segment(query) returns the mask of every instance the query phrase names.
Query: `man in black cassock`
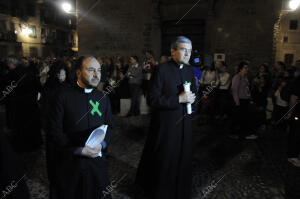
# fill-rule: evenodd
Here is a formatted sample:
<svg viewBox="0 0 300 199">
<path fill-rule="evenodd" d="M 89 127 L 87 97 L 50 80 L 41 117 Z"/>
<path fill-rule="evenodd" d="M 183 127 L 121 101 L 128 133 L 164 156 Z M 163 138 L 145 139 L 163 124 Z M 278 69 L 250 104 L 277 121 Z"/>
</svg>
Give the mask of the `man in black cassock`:
<svg viewBox="0 0 300 199">
<path fill-rule="evenodd" d="M 196 89 L 193 69 L 188 63 L 191 55 L 192 47 L 191 41 L 188 38 L 181 36 L 172 43 L 171 48 L 172 60 L 166 63 L 159 65 L 153 75 L 149 95 L 149 102 L 153 109 L 150 130 L 138 169 L 136 183 L 144 188 L 144 190 L 150 194 L 152 199 L 186 199 L 190 198 L 192 181 L 192 126 L 191 115 L 187 114 L 187 103 L 194 103 Z M 184 92 L 183 85 L 186 81 L 191 83 L 191 92 Z"/>
<path fill-rule="evenodd" d="M 50 183 L 50 198 L 65 199 L 93 199 L 110 198 L 107 192 L 107 188 L 109 185 L 109 181 L 107 163 L 104 152 L 101 157 L 98 155 L 102 148 L 106 148 L 112 136 L 114 125 L 113 125 L 111 109 L 109 98 L 96 88 L 100 81 L 101 75 L 101 68 L 97 60 L 93 57 L 88 56 L 86 57 L 80 57 L 75 67 L 77 79 L 77 84 L 72 87 L 68 87 L 64 88 L 58 93 L 49 116 L 49 132 L 47 136 L 48 143 L 48 167 Z M 103 124 L 108 125 L 108 127 L 104 141 L 98 147 L 94 148 L 85 147 L 85 143 L 92 131 Z"/>
</svg>

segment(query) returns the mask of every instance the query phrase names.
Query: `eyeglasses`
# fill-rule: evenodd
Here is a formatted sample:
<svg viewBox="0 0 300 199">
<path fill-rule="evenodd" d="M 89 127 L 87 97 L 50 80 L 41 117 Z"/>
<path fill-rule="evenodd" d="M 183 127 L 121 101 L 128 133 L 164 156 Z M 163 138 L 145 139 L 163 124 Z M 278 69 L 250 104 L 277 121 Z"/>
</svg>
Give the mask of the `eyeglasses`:
<svg viewBox="0 0 300 199">
<path fill-rule="evenodd" d="M 180 48 L 180 52 L 181 51 L 185 53 L 187 52 L 190 53 L 192 52 L 192 49 L 182 48 Z"/>
</svg>

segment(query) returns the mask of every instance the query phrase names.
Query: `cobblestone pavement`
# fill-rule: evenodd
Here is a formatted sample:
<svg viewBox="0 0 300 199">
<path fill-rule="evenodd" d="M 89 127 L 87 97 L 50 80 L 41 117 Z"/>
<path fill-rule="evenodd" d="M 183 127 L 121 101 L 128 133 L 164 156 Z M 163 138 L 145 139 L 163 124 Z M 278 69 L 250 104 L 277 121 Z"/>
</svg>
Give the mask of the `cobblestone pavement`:
<svg viewBox="0 0 300 199">
<path fill-rule="evenodd" d="M 235 140 L 227 138 L 224 131 L 224 125 L 199 125 L 199 118 L 194 120 L 194 132 L 195 150 L 193 164 L 193 184 L 192 191 L 193 199 L 285 199 L 299 199 L 300 179 L 300 169 L 293 166 L 287 163 L 285 153 L 285 135 L 272 129 L 268 129 L 260 133 L 260 137 L 257 141 Z M 111 180 L 119 181 L 113 193 L 113 199 L 144 199 L 133 185 L 136 171 L 144 145 L 149 124 L 149 116 L 138 116 L 129 118 L 119 117 L 115 117 L 117 127 L 112 142 L 109 147 L 108 154 L 109 169 Z M 22 155 L 27 171 L 26 175 L 31 194 L 33 199 L 45 199 L 49 197 L 47 176 L 45 168 L 45 150 L 43 148 L 38 151 L 28 154 Z"/>
</svg>

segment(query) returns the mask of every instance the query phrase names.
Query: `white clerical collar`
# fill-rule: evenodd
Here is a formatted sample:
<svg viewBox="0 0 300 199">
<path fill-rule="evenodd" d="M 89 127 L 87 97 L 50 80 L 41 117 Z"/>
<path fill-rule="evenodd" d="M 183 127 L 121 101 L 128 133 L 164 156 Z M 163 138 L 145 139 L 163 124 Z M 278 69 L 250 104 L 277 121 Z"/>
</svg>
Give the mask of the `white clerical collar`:
<svg viewBox="0 0 300 199">
<path fill-rule="evenodd" d="M 184 66 L 184 64 L 181 64 L 177 63 L 173 58 L 173 62 L 177 64 L 178 66 L 179 64 L 179 69 L 182 69 Z"/>
<path fill-rule="evenodd" d="M 93 88 L 89 89 L 85 88 L 83 88 L 85 93 L 91 93 L 93 90 Z M 77 85 L 82 88 L 78 82 L 77 80 Z"/>
<path fill-rule="evenodd" d="M 138 64 L 134 65 L 132 66 L 136 68 L 138 67 Z"/>
</svg>

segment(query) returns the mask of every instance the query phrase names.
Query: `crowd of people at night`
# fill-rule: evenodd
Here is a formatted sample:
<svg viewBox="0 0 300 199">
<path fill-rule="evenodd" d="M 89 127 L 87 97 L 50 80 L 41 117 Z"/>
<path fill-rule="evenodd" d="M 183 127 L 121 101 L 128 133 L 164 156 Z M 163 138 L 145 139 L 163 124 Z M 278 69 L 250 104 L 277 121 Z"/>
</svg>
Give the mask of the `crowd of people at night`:
<svg viewBox="0 0 300 199">
<path fill-rule="evenodd" d="M 144 57 L 131 56 L 127 58 L 121 56 L 105 57 L 98 55 L 94 57 L 47 57 L 43 58 L 33 57 L 18 57 L 13 55 L 1 58 L 0 63 L 0 105 L 5 107 L 5 124 L 1 123 L 1 139 L 3 143 L 6 138 L 2 139 L 4 128 L 8 132 L 10 144 L 5 147 L 10 148 L 5 154 L 23 153 L 35 151 L 45 142 L 48 151 L 47 158 L 47 169 L 52 191 L 52 197 L 56 193 L 63 195 L 51 176 L 58 173 L 53 162 L 58 162 L 54 157 L 52 142 L 48 143 L 48 140 L 57 139 L 47 135 L 58 128 L 60 121 L 64 126 L 60 129 L 75 131 L 71 125 L 73 120 L 71 113 L 64 97 L 59 97 L 62 90 L 66 93 L 70 92 L 70 103 L 74 104 L 74 109 L 78 108 L 77 98 L 83 99 L 78 93 L 69 91 L 68 88 L 81 86 L 80 77 L 85 85 L 84 72 L 77 72 L 83 70 L 85 64 L 95 63 L 101 70 L 91 81 L 97 82 L 96 89 L 100 96 L 108 98 L 103 103 L 107 104 L 105 109 L 101 110 L 104 120 L 95 126 L 108 123 L 112 134 L 114 126 L 111 115 L 120 116 L 120 99 L 131 99 L 130 109 L 125 117 L 135 117 L 141 114 L 140 108 L 141 96 L 145 96 L 151 114 L 157 114 L 152 108 L 164 109 L 158 114 L 171 118 L 170 112 L 176 104 L 173 99 L 163 96 L 164 89 L 169 87 L 167 81 L 176 81 L 177 76 L 170 72 L 167 77 L 171 80 L 163 80 L 167 64 L 174 62 L 175 53 L 170 57 L 166 55 L 161 55 L 160 60 L 156 60 L 153 51 L 149 50 L 144 52 Z M 295 65 L 286 65 L 282 62 L 270 63 L 263 63 L 255 67 L 250 61 L 242 61 L 235 66 L 228 66 L 225 61 L 217 61 L 205 65 L 201 62 L 201 58 L 193 59 L 188 62 L 192 68 L 193 80 L 192 84 L 195 97 L 187 95 L 179 98 L 179 102 L 193 103 L 193 117 L 199 115 L 199 123 L 203 125 L 218 124 L 226 126 L 224 131 L 230 139 L 246 139 L 250 140 L 259 139 L 258 129 L 272 128 L 288 134 L 288 143 L 287 160 L 296 167 L 300 167 L 300 126 L 299 122 L 300 112 L 299 100 L 300 92 L 300 60 L 296 61 Z M 92 151 L 84 148 L 78 153 L 86 157 L 91 157 Z M 147 146 L 142 159 L 143 163 L 152 160 L 145 157 L 151 148 Z M 60 147 L 64 147 L 65 138 L 61 138 L 55 144 L 59 143 Z M 107 174 L 103 172 L 98 175 L 108 181 Z M 190 71 L 186 71 L 181 78 L 189 78 Z M 89 87 L 83 87 L 85 94 L 89 93 Z M 92 128 L 91 124 L 95 121 L 90 118 L 88 127 Z M 147 168 L 140 168 L 138 173 L 147 171 Z M 93 187 L 93 183 L 99 183 L 92 180 L 87 185 Z M 107 143 L 105 142 L 101 145 L 105 152 Z M 161 153 L 166 152 L 156 143 Z M 73 141 L 79 138 L 75 137 L 67 138 Z M 161 88 L 161 93 L 152 90 Z M 65 192 L 72 191 L 63 186 Z M 175 198 L 173 194 L 164 198 Z M 184 53 L 190 53 L 187 46 Z M 92 68 L 90 72 L 95 73 L 96 68 Z M 176 54 L 177 46 L 172 48 Z M 97 166 L 105 168 L 100 162 Z M 82 125 L 82 130 L 89 129 Z M 56 104 L 58 100 L 62 104 Z M 160 126 L 156 120 L 156 126 Z M 7 168 L 10 172 L 13 168 Z"/>
</svg>

